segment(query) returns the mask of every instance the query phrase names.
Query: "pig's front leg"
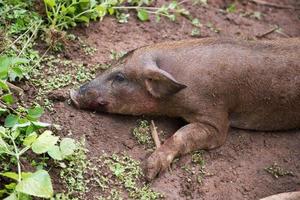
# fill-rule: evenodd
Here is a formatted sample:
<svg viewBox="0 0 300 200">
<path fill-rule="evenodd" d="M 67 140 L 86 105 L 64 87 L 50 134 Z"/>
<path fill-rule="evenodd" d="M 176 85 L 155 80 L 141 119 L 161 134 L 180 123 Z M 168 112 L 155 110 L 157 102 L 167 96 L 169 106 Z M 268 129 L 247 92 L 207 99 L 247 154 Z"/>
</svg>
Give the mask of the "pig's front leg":
<svg viewBox="0 0 300 200">
<path fill-rule="evenodd" d="M 216 126 L 210 125 L 206 123 L 192 123 L 185 126 L 181 128 L 172 136 L 159 148 L 154 151 L 150 157 L 146 160 L 145 167 L 145 174 L 147 179 L 151 180 L 170 165 L 173 159 L 178 156 L 183 155 L 195 150 L 202 149 L 212 149 L 221 146 L 225 141 L 228 130 L 228 124 L 227 120 L 223 120 L 223 122 L 220 126 Z"/>
</svg>

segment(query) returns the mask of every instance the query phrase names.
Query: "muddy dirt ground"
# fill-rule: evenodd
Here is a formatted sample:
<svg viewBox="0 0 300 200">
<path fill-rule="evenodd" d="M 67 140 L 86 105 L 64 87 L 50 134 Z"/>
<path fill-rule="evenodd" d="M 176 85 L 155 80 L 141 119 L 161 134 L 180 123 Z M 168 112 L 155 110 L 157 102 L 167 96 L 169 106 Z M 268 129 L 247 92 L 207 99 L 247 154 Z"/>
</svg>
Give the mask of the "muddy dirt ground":
<svg viewBox="0 0 300 200">
<path fill-rule="evenodd" d="M 300 190 L 300 162 L 299 158 L 300 148 L 300 131 L 280 132 L 255 132 L 243 130 L 231 129 L 226 143 L 220 148 L 213 150 L 204 153 L 206 175 L 202 184 L 187 179 L 186 174 L 181 167 L 191 165 L 191 156 L 187 155 L 171 166 L 172 170 L 165 173 L 151 183 L 153 189 L 165 195 L 167 199 L 193 199 L 216 200 L 240 200 L 245 199 L 250 200 L 258 199 L 272 194 L 289 191 Z M 231 1 L 223 0 L 209 0 L 207 7 L 195 5 L 188 1 L 183 5 L 190 11 L 192 16 L 199 19 L 203 25 L 200 29 L 200 37 L 222 37 L 226 36 L 233 37 L 240 37 L 250 39 L 268 39 L 300 36 L 300 11 L 258 5 L 249 1 L 238 1 L 236 13 L 229 13 L 218 11 L 227 7 Z M 183 17 L 179 17 L 176 23 L 162 18 L 161 23 L 156 23 L 154 19 L 149 22 L 141 23 L 132 16 L 127 24 L 120 24 L 113 18 L 107 17 L 101 22 L 93 22 L 87 27 L 81 26 L 71 31 L 89 45 L 98 49 L 93 56 L 87 56 L 77 49 L 76 45 L 70 45 L 64 53 L 66 58 L 92 64 L 103 63 L 109 60 L 110 51 L 126 51 L 146 45 L 158 42 L 191 38 L 192 25 L 189 20 Z M 142 161 L 149 155 L 140 144 L 133 138 L 131 131 L 140 117 L 123 116 L 106 114 L 77 110 L 65 102 L 55 102 L 54 107 L 55 113 L 45 115 L 43 120 L 63 125 L 62 135 L 66 135 L 71 131 L 74 138 L 80 138 L 83 134 L 86 138 L 86 145 L 90 151 L 89 156 L 94 157 L 100 156 L 103 150 L 110 153 L 117 152 L 126 152 L 134 158 Z M 178 119 L 153 118 L 149 117 L 148 119 L 154 119 L 159 129 L 164 131 L 169 136 L 185 123 Z M 284 169 L 293 172 L 294 176 L 284 176 L 276 179 L 264 169 L 276 163 Z M 269 0 L 269 2 L 285 5 L 293 5 L 300 4 L 299 0 Z M 255 11 L 261 13 L 261 19 L 256 19 L 249 16 L 241 16 L 246 12 L 251 13 Z M 258 37 L 272 29 L 276 26 L 280 27 L 281 32 L 273 32 L 261 38 Z M 94 199 L 95 193 L 87 195 L 86 199 Z M 206 23 L 211 23 L 215 28 L 206 27 Z M 219 29 L 219 33 L 215 33 L 214 29 Z M 164 2 L 158 1 L 158 5 Z"/>
</svg>

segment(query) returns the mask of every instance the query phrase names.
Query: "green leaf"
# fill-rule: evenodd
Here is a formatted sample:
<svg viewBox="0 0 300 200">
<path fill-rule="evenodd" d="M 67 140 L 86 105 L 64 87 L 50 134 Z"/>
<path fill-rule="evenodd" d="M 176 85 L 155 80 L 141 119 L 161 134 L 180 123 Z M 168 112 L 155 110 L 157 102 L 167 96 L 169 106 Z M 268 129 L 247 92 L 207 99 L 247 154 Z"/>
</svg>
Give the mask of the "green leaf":
<svg viewBox="0 0 300 200">
<path fill-rule="evenodd" d="M 102 4 L 101 5 L 97 5 L 95 8 L 95 9 L 97 12 L 99 17 L 101 18 L 105 16 L 106 15 L 106 11 L 107 9 L 106 5 Z"/>
<path fill-rule="evenodd" d="M 51 198 L 53 195 L 53 190 L 52 186 L 51 179 L 47 171 L 43 170 L 39 170 L 37 171 L 28 177 L 22 180 L 16 187 L 16 191 L 35 196 L 45 198 Z"/>
<path fill-rule="evenodd" d="M 12 57 L 11 60 L 11 65 L 13 65 L 26 63 L 30 62 L 28 60 L 24 58 Z"/>
<path fill-rule="evenodd" d="M 9 152 L 9 150 L 6 142 L 3 140 L 1 136 L 0 137 L 0 155 L 1 153 L 5 153 Z"/>
<path fill-rule="evenodd" d="M 68 14 L 74 14 L 76 10 L 76 8 L 72 6 L 70 8 L 69 6 L 66 10 Z"/>
<path fill-rule="evenodd" d="M 12 94 L 10 93 L 8 94 L 6 94 L 1 97 L 2 100 L 6 103 L 11 105 L 12 103 L 13 105 L 14 100 Z"/>
<path fill-rule="evenodd" d="M 76 148 L 75 140 L 70 138 L 65 138 L 61 141 L 60 145 L 60 149 L 63 156 L 63 157 L 68 156 L 74 153 L 74 152 Z"/>
<path fill-rule="evenodd" d="M 9 91 L 9 88 L 6 82 L 7 81 L 0 80 L 0 88 L 5 91 Z"/>
<path fill-rule="evenodd" d="M 54 146 L 53 146 L 49 149 L 47 153 L 49 154 L 49 156 L 56 160 L 62 160 L 63 158 L 63 156 L 61 152 L 59 147 L 56 145 Z"/>
<path fill-rule="evenodd" d="M 9 58 L 6 56 L 1 56 L 0 59 L 0 79 L 6 79 L 8 74 L 9 68 L 9 67 L 11 64 L 11 58 Z"/>
<path fill-rule="evenodd" d="M 125 167 L 123 166 L 119 163 L 115 163 L 114 165 L 110 166 L 110 170 L 112 171 L 115 176 L 120 177 L 125 171 Z"/>
<path fill-rule="evenodd" d="M 28 177 L 32 175 L 32 173 L 30 172 L 22 172 L 21 175 L 22 179 L 28 178 Z"/>
<path fill-rule="evenodd" d="M 233 3 L 228 6 L 230 7 L 227 7 L 226 11 L 229 13 L 234 13 L 236 10 L 236 5 Z"/>
<path fill-rule="evenodd" d="M 138 18 L 142 21 L 146 21 L 149 20 L 149 16 L 147 11 L 144 9 L 139 9 L 138 12 L 138 16 L 137 14 Z"/>
<path fill-rule="evenodd" d="M 28 147 L 32 145 L 31 144 L 35 141 L 36 141 L 37 137 L 37 133 L 35 132 L 34 132 L 30 134 L 23 140 L 23 144 Z"/>
<path fill-rule="evenodd" d="M 6 173 L 1 173 L 0 175 L 14 180 L 18 181 L 18 174 L 14 172 L 4 172 Z"/>
<path fill-rule="evenodd" d="M 6 189 L 11 190 L 15 189 L 16 185 L 17 184 L 13 182 L 13 183 L 6 184 L 5 187 Z"/>
<path fill-rule="evenodd" d="M 41 134 L 32 144 L 32 148 L 33 152 L 37 153 L 38 154 L 44 153 L 46 152 L 56 144 L 58 140 L 58 137 L 52 135 L 52 132 L 48 130 L 47 130 Z"/>
<path fill-rule="evenodd" d="M 15 129 L 13 128 L 15 127 L 11 128 L 15 130 L 12 131 L 11 134 L 12 138 L 15 140 L 20 134 L 20 130 L 19 129 Z"/>
<path fill-rule="evenodd" d="M 0 192 L 0 197 L 3 197 L 4 195 L 5 193 L 6 195 L 8 191 L 5 189 L 1 189 Z"/>
<path fill-rule="evenodd" d="M 81 16 L 77 19 L 82 22 L 89 23 L 89 18 L 85 16 Z"/>
<path fill-rule="evenodd" d="M 25 73 L 21 67 L 17 66 L 14 67 L 13 66 L 9 72 L 9 78 L 11 81 L 15 81 L 16 79 L 17 78 L 22 79 Z"/>
<path fill-rule="evenodd" d="M 8 110 L 4 108 L 0 108 L 0 116 L 4 113 L 8 112 L 6 111 Z"/>
<path fill-rule="evenodd" d="M 5 134 L 6 130 L 3 126 L 2 126 L 0 126 L 0 138 L 2 134 L 3 135 L 7 135 Z"/>
<path fill-rule="evenodd" d="M 36 120 L 41 117 L 44 111 L 44 109 L 40 106 L 35 106 L 37 107 L 28 110 L 27 118 L 30 120 Z"/>
<path fill-rule="evenodd" d="M 44 3 L 51 8 L 54 8 L 52 7 L 56 6 L 56 4 L 55 0 L 44 0 Z"/>
<path fill-rule="evenodd" d="M 13 114 L 9 114 L 6 118 L 5 121 L 4 125 L 6 125 L 4 126 L 10 128 L 12 127 L 17 123 L 19 118 L 18 116 Z"/>
<path fill-rule="evenodd" d="M 7 197 L 3 200 L 18 200 L 16 192 L 14 192 L 10 194 L 11 195 Z"/>
<path fill-rule="evenodd" d="M 113 8 L 108 8 L 108 11 L 110 15 L 113 15 L 115 13 L 115 9 Z"/>
</svg>

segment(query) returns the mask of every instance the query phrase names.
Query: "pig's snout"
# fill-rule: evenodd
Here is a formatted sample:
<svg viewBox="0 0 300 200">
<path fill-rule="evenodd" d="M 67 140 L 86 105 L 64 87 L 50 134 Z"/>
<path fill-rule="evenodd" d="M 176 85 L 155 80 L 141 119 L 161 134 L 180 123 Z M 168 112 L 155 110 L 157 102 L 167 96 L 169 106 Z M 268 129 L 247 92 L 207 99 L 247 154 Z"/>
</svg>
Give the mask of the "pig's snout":
<svg viewBox="0 0 300 200">
<path fill-rule="evenodd" d="M 73 104 L 78 108 L 80 108 L 79 103 L 77 99 L 78 92 L 76 90 L 72 89 L 70 91 L 70 97 Z"/>
</svg>

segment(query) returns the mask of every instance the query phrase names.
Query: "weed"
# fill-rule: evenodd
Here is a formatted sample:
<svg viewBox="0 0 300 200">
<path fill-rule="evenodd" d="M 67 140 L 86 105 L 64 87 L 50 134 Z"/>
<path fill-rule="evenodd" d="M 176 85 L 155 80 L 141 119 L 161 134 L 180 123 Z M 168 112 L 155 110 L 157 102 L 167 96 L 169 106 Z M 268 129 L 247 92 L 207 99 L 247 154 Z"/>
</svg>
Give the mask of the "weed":
<svg viewBox="0 0 300 200">
<path fill-rule="evenodd" d="M 102 171 L 107 171 L 108 169 L 117 180 L 110 180 L 110 183 L 125 189 L 128 193 L 130 199 L 139 199 L 152 200 L 162 198 L 162 195 L 150 189 L 149 186 L 143 184 L 140 187 L 139 179 L 143 176 L 142 171 L 140 167 L 140 163 L 126 155 L 118 155 L 114 154 L 110 156 L 104 154 L 99 161 L 104 164 L 102 166 Z M 107 199 L 113 199 L 111 193 Z M 118 191 L 118 197 L 120 195 Z"/>
<path fill-rule="evenodd" d="M 195 181 L 199 184 L 202 184 L 203 182 L 203 178 L 205 175 L 206 174 L 205 169 L 205 162 L 203 156 L 203 151 L 195 151 L 192 155 L 192 166 L 188 166 L 186 165 L 181 168 L 187 173 L 187 176 L 185 177 L 186 181 L 190 183 L 194 181 Z"/>
<path fill-rule="evenodd" d="M 87 180 L 85 180 L 85 176 L 87 172 L 90 162 L 87 158 L 87 154 L 86 156 L 87 151 L 88 150 L 84 148 L 85 143 L 83 139 L 81 142 L 77 144 L 77 149 L 72 156 L 68 157 L 66 161 L 67 162 L 62 161 L 57 163 L 62 169 L 60 172 L 60 177 L 63 183 L 67 190 L 65 195 L 70 199 L 74 199 L 76 197 L 80 197 L 80 199 L 84 199 L 84 195 L 88 190 L 87 184 Z"/>
<path fill-rule="evenodd" d="M 38 155 L 46 153 L 53 159 L 61 160 L 72 154 L 75 148 L 73 139 L 65 138 L 60 142 L 60 146 L 56 145 L 59 138 L 55 136 L 53 136 L 51 131 L 47 130 L 39 135 L 40 131 L 39 129 L 49 127 L 50 124 L 39 122 L 38 118 L 43 114 L 43 110 L 40 106 L 36 106 L 28 110 L 23 108 L 17 110 L 13 110 L 14 114 L 8 114 L 5 119 L 4 126 L 0 126 L 0 156 L 4 159 L 11 159 L 10 165 L 2 166 L 5 168 L 1 170 L 0 175 L 11 180 L 8 184 L 5 184 L 1 194 L 2 196 L 9 196 L 8 198 L 14 199 L 30 198 L 28 195 L 46 198 L 52 197 L 53 193 L 51 179 L 48 173 L 44 168 L 46 165 L 39 162 L 36 172 L 23 172 L 22 167 L 21 160 L 29 150 Z M 17 172 L 12 170 L 17 168 Z M 34 160 L 32 163 L 36 163 Z"/>
<path fill-rule="evenodd" d="M 212 31 L 216 33 L 219 33 L 220 31 L 221 30 L 216 27 L 210 22 L 209 21 L 206 25 L 206 27 L 210 29 Z"/>
<path fill-rule="evenodd" d="M 110 59 L 113 60 L 117 60 L 121 58 L 128 53 L 125 51 L 121 51 L 119 52 L 112 50 L 110 52 Z"/>
<path fill-rule="evenodd" d="M 137 126 L 133 129 L 132 133 L 135 138 L 136 138 L 139 144 L 146 145 L 149 147 L 153 147 L 154 145 L 151 135 L 150 123 L 146 120 L 142 120 L 140 121 L 139 121 Z"/>
<path fill-rule="evenodd" d="M 236 11 L 236 5 L 233 3 L 231 4 L 226 8 L 226 12 L 231 13 L 237 12 Z"/>
<path fill-rule="evenodd" d="M 277 179 L 278 178 L 282 176 L 294 176 L 294 173 L 291 171 L 286 170 L 280 167 L 277 163 L 274 163 L 270 166 L 265 168 L 266 171 L 271 174 L 271 175 Z"/>
<path fill-rule="evenodd" d="M 153 2 L 149 0 L 125 0 L 127 1 L 119 0 L 96 1 L 92 0 L 83 1 L 77 0 L 69 0 L 65 1 L 59 0 L 44 0 L 46 6 L 46 10 L 47 16 L 50 26 L 50 30 L 62 30 L 74 26 L 78 23 L 84 22 L 88 24 L 92 20 L 100 19 L 101 20 L 107 15 L 114 15 L 118 18 L 119 22 L 123 23 L 127 22 L 129 15 L 128 13 L 124 13 L 124 11 L 129 10 L 134 10 L 137 12 L 137 16 L 141 21 L 145 21 L 149 20 L 149 14 L 155 14 L 158 22 L 161 16 L 169 18 L 171 20 L 175 20 L 177 14 L 189 15 L 189 12 L 180 5 L 182 4 L 175 1 L 168 4 L 163 5 L 160 7 L 152 7 L 148 6 Z"/>
</svg>

